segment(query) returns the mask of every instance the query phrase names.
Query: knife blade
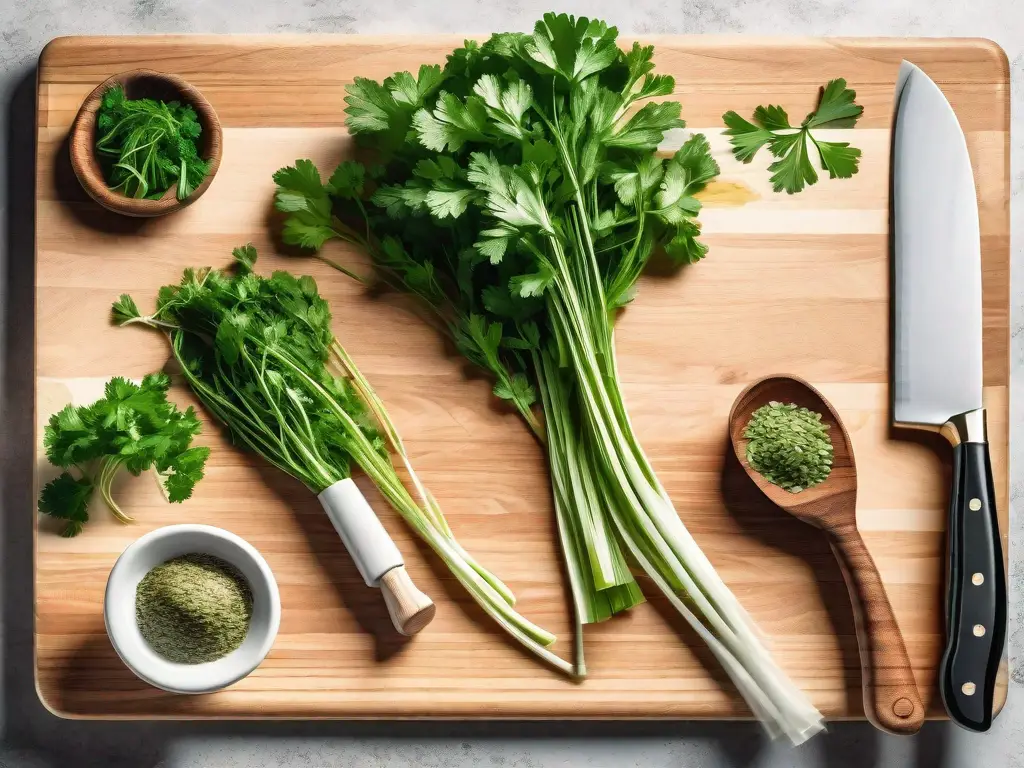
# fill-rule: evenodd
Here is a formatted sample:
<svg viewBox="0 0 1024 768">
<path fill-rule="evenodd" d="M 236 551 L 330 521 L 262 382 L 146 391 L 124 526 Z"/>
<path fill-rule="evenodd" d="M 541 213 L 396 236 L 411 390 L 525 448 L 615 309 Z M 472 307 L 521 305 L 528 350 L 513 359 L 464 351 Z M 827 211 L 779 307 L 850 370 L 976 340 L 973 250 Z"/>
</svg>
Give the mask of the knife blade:
<svg viewBox="0 0 1024 768">
<path fill-rule="evenodd" d="M 987 436 L 983 394 L 981 253 L 977 201 L 967 142 L 951 106 L 937 85 L 920 69 L 905 60 L 901 66 L 896 92 L 892 159 L 894 348 L 893 371 L 893 415 L 896 425 L 940 431 L 953 446 L 953 483 L 949 505 L 946 644 L 939 671 L 941 695 L 950 719 L 971 730 L 984 731 L 991 726 L 995 683 L 1004 650 L 1007 606 L 1005 578 Z"/>
</svg>

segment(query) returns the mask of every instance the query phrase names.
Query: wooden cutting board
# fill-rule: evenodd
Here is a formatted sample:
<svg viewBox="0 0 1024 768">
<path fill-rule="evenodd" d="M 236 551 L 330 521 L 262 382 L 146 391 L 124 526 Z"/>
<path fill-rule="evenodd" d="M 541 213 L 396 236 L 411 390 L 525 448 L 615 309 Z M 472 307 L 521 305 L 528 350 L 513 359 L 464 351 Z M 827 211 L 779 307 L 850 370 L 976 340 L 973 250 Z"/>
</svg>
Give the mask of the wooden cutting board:
<svg viewBox="0 0 1024 768">
<path fill-rule="evenodd" d="M 727 413 L 736 394 L 753 378 L 783 371 L 812 381 L 840 411 L 853 438 L 860 476 L 859 525 L 881 572 L 932 716 L 941 713 L 934 674 L 942 643 L 943 560 L 949 451 L 943 443 L 889 431 L 888 172 L 893 87 L 901 58 L 913 59 L 941 85 L 963 124 L 974 166 L 980 206 L 984 273 L 984 376 L 1000 517 L 1006 541 L 1009 305 L 1009 65 L 995 44 L 973 40 L 847 40 L 655 37 L 657 71 L 672 73 L 689 127 L 707 133 L 723 170 L 700 215 L 710 252 L 706 261 L 675 276 L 648 276 L 619 324 L 617 343 L 632 422 L 689 529 L 766 635 L 783 667 L 829 718 L 862 717 L 860 672 L 851 608 L 838 568 L 823 536 L 766 505 L 727 458 Z M 344 88 L 357 74 L 374 78 L 444 59 L 457 37 L 161 37 L 61 38 L 43 50 L 39 71 L 37 198 L 37 414 L 40 422 L 72 398 L 88 402 L 101 381 L 114 374 L 138 377 L 164 366 L 169 352 L 159 336 L 108 325 L 108 305 L 123 291 L 146 303 L 187 266 L 227 265 L 232 247 L 252 240 L 260 249 L 262 270 L 284 267 L 314 274 L 334 310 L 337 334 L 388 404 L 424 480 L 441 502 L 461 543 L 514 588 L 522 613 L 559 634 L 558 651 L 571 655 L 571 634 L 543 455 L 522 424 L 489 396 L 489 386 L 414 316 L 395 302 L 365 296 L 356 285 L 312 260 L 274 255 L 271 172 L 303 156 L 328 169 L 349 151 L 343 116 Z M 422 635 L 405 642 L 390 631 L 379 594 L 365 588 L 317 501 L 297 483 L 230 447 L 212 424 L 200 439 L 213 447 L 207 478 L 186 505 L 164 504 L 151 478 L 126 478 L 115 492 L 139 524 L 120 526 L 99 506 L 82 536 L 62 540 L 49 521 L 39 521 L 36 539 L 36 672 L 41 700 L 57 714 L 79 717 L 303 717 L 742 718 L 750 715 L 707 650 L 661 599 L 586 632 L 588 679 L 578 685 L 548 670 L 507 640 L 374 494 L 370 498 L 408 560 L 410 572 L 438 604 L 438 618 Z M 141 533 L 179 521 L 215 524 L 239 534 L 263 552 L 280 584 L 284 613 L 272 653 L 255 673 L 224 692 L 194 697 L 168 695 L 139 682 L 118 660 L 103 630 L 104 581 L 118 554 Z M 105 77 L 138 66 L 179 73 L 206 94 L 224 122 L 225 156 L 205 198 L 182 213 L 156 220 L 129 220 L 106 213 L 88 200 L 71 174 L 65 138 L 81 100 Z M 770 191 L 765 151 L 748 167 L 734 161 L 720 132 L 726 109 L 749 115 L 758 103 L 782 103 L 797 120 L 813 108 L 818 86 L 835 77 L 846 77 L 866 112 L 855 130 L 835 133 L 864 150 L 860 173 L 850 180 L 824 180 L 795 197 Z"/>
</svg>

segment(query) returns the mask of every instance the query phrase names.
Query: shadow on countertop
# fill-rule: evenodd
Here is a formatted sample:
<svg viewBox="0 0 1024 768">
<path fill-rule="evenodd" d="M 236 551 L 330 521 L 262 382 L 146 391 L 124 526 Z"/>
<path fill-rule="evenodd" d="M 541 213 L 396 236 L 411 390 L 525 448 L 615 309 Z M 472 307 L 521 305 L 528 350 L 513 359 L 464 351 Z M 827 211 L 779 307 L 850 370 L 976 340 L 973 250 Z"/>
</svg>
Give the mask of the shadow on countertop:
<svg viewBox="0 0 1024 768">
<path fill-rule="evenodd" d="M 174 740 L 190 737 L 214 739 L 248 737 L 272 740 L 311 738 L 321 744 L 330 739 L 372 739 L 410 741 L 462 740 L 461 750 L 474 750 L 473 758 L 507 740 L 543 740 L 549 747 L 573 750 L 569 740 L 614 741 L 617 748 L 649 740 L 695 745 L 702 754 L 718 754 L 722 768 L 749 768 L 767 765 L 767 752 L 789 752 L 787 747 L 769 742 L 757 724 L 745 722 L 435 722 L 224 722 L 92 722 L 57 719 L 41 705 L 35 691 L 33 664 L 33 476 L 34 210 L 35 142 L 33 121 L 24 118 L 35 113 L 35 71 L 25 72 L 6 108 L 12 117 L 6 143 L 8 162 L 4 341 L 2 494 L 6 513 L 0 523 L 3 614 L 2 660 L 3 672 L 2 710 L 6 715 L 4 747 L 0 748 L 0 764 L 16 768 L 22 765 L 85 768 L 155 768 L 164 763 Z M 880 740 L 889 738 L 865 723 L 837 723 L 829 733 L 796 750 L 817 755 L 828 768 L 872 768 L 878 765 Z M 947 761 L 950 725 L 930 722 L 916 741 L 916 768 L 953 768 Z M 686 768 L 706 764 L 687 760 Z M 26 759 L 4 757 L 10 755 L 27 755 Z M 542 765 L 530 759 L 524 764 Z"/>
</svg>

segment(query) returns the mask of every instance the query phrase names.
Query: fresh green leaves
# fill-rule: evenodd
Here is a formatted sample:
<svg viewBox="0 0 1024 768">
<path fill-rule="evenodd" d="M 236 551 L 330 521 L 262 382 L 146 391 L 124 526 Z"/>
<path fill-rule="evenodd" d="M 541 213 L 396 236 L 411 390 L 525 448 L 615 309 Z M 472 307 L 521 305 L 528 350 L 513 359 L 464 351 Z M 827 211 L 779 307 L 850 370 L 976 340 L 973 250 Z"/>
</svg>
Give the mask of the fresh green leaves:
<svg viewBox="0 0 1024 768">
<path fill-rule="evenodd" d="M 681 118 L 681 105 L 677 102 L 647 103 L 624 123 L 621 128 L 613 131 L 607 139 L 608 146 L 635 150 L 641 152 L 654 152 L 668 130 L 685 127 L 685 123 Z"/>
<path fill-rule="evenodd" d="M 807 116 L 802 125 L 810 129 L 821 128 L 852 128 L 863 111 L 863 107 L 855 103 L 856 92 L 848 88 L 845 79 L 840 78 L 831 81 L 823 88 L 816 111 Z"/>
<path fill-rule="evenodd" d="M 120 325 L 137 319 L 141 317 L 139 310 L 133 299 L 128 294 L 122 294 L 112 307 L 112 313 L 114 321 Z"/>
<path fill-rule="evenodd" d="M 350 383 L 327 369 L 335 342 L 330 326 L 331 314 L 312 277 L 276 272 L 268 278 L 254 273 L 258 253 L 250 243 L 233 251 L 237 267 L 232 273 L 215 270 L 187 270 L 179 284 L 166 286 L 160 292 L 156 311 L 147 321 L 171 334 L 172 351 L 188 383 L 207 409 L 230 429 L 233 439 L 319 492 L 348 475 L 351 457 L 368 462 L 377 452 L 376 435 L 364 406 L 354 397 Z M 301 163 L 278 174 L 289 190 L 307 200 L 319 199 L 316 170 L 308 163 Z M 188 481 L 201 466 L 196 455 L 184 453 L 168 466 L 174 474 L 165 483 L 172 498 L 187 491 Z M 359 174 L 346 173 L 343 183 L 332 177 L 330 189 L 351 189 Z"/>
<path fill-rule="evenodd" d="M 405 142 L 414 115 L 420 110 L 427 99 L 434 95 L 445 79 L 438 65 L 422 65 L 415 77 L 410 72 L 399 72 L 380 83 L 364 78 L 356 78 L 353 84 L 347 88 L 346 103 L 347 125 L 353 134 L 370 136 L 377 145 L 392 151 Z"/>
<path fill-rule="evenodd" d="M 418 296 L 465 357 L 494 376 L 494 395 L 514 406 L 542 440 L 552 433 L 534 412 L 542 391 L 556 384 L 541 375 L 541 360 L 555 361 L 561 389 L 582 422 L 564 428 L 579 441 L 589 428 L 583 389 L 592 376 L 613 382 L 612 327 L 616 310 L 632 300 L 640 274 L 655 251 L 663 251 L 676 265 L 697 262 L 708 250 L 699 240 L 697 193 L 719 172 L 706 138 L 695 134 L 669 159 L 655 154 L 668 132 L 685 127 L 677 101 L 647 101 L 673 93 L 673 78 L 655 73 L 654 47 L 635 44 L 625 52 L 617 46 L 617 30 L 598 20 L 547 13 L 530 34 L 499 33 L 481 45 L 471 42 L 453 52 L 429 88 L 411 88 L 411 76 L 401 72 L 378 84 L 359 80 L 348 90 L 348 127 L 384 171 L 373 179 L 367 171 L 361 194 L 343 194 L 318 181 L 297 192 L 290 176 L 302 166 L 306 177 L 314 176 L 304 160 L 278 173 L 277 207 L 285 214 L 285 241 L 319 249 L 334 236 L 368 252 L 384 285 Z M 579 485 L 572 489 L 572 507 L 580 506 L 581 541 L 598 541 L 602 574 L 588 583 L 624 590 L 592 597 L 600 606 L 580 613 L 598 621 L 643 599 L 612 537 L 610 521 L 596 522 L 589 509 L 608 505 L 586 496 L 598 492 Z M 547 426 L 564 416 L 551 411 L 551 397 L 543 405 Z M 407 99 L 396 96 L 396 83 L 409 85 Z M 607 563 L 623 564 L 619 573 L 606 572 Z"/>
<path fill-rule="evenodd" d="M 173 457 L 167 464 L 168 474 L 163 478 L 170 502 L 181 502 L 190 498 L 195 486 L 204 476 L 205 463 L 210 449 L 202 447 L 191 447 Z"/>
<path fill-rule="evenodd" d="M 864 109 L 855 103 L 856 92 L 846 87 L 846 81 L 842 78 L 831 81 L 822 88 L 818 106 L 798 127 L 792 126 L 785 109 L 774 105 L 756 107 L 751 123 L 732 111 L 723 115 L 735 157 L 742 162 L 749 163 L 761 147 L 767 145 L 775 160 L 769 167 L 774 190 L 793 194 L 816 182 L 818 178 L 811 156 L 811 144 L 816 151 L 823 169 L 829 173 L 830 178 L 848 178 L 857 172 L 861 150 L 849 146 L 849 142 L 830 142 L 822 140 L 815 132 L 819 129 L 852 128 Z"/>
<path fill-rule="evenodd" d="M 620 60 L 622 55 L 616 45 L 617 29 L 608 26 L 602 21 L 548 12 L 536 25 L 532 35 L 505 35 L 503 42 L 510 48 L 510 52 L 522 58 L 539 71 L 553 75 L 570 84 L 577 84 L 595 74 L 601 72 Z"/>
<path fill-rule="evenodd" d="M 274 174 L 274 180 L 278 187 L 275 197 L 275 205 L 278 210 L 289 213 L 281 236 L 285 243 L 308 248 L 318 249 L 328 240 L 336 236 L 329 189 L 323 185 L 318 169 L 308 160 L 297 160 L 295 166 L 282 168 Z M 343 171 L 340 165 L 332 176 L 332 182 L 337 177 L 339 184 L 348 192 L 347 182 L 359 174 Z"/>
<path fill-rule="evenodd" d="M 505 384 L 521 374 L 531 386 L 535 381 L 534 362 L 517 344 L 519 323 L 538 319 L 538 349 L 553 342 L 545 302 L 591 270 L 599 276 L 604 294 L 587 301 L 587 322 L 608 325 L 607 311 L 623 306 L 634 296 L 636 281 L 653 252 L 661 250 L 676 264 L 692 264 L 706 254 L 695 218 L 701 207 L 695 196 L 719 171 L 705 137 L 696 134 L 670 159 L 654 154 L 668 132 L 685 126 L 677 101 L 644 102 L 673 93 L 673 78 L 655 73 L 654 47 L 635 44 L 625 52 L 616 45 L 617 31 L 600 21 L 548 13 L 529 34 L 499 33 L 481 45 L 470 42 L 450 55 L 443 69 L 420 69 L 418 76 L 402 71 L 379 83 L 358 78 L 346 95 L 348 127 L 383 170 L 359 174 L 351 160 L 341 164 L 326 184 L 308 160 L 277 172 L 276 206 L 284 215 L 284 242 L 320 251 L 331 238 L 350 242 L 369 252 L 384 285 L 413 293 L 428 306 L 468 358 L 492 372 L 502 392 L 528 392 Z M 477 316 L 501 333 L 495 349 L 482 345 L 473 323 Z M 512 398 L 528 424 L 541 428 L 530 408 L 534 398 Z M 595 333 L 606 339 L 611 328 Z"/>
<path fill-rule="evenodd" d="M 515 80 L 505 85 L 494 75 L 486 74 L 473 87 L 474 93 L 482 99 L 488 116 L 493 122 L 494 130 L 506 134 L 514 139 L 522 140 L 527 138 L 530 131 L 524 123 L 524 116 L 533 103 L 533 95 L 530 86 L 522 80 Z"/>
<path fill-rule="evenodd" d="M 165 102 L 152 99 L 127 99 L 121 85 L 115 85 L 104 93 L 97 115 L 96 147 L 110 188 L 129 197 L 157 199 L 173 186 L 180 201 L 188 198 L 203 181 L 209 170 L 209 162 L 199 156 L 199 145 L 202 129 L 194 109 L 177 101 Z"/>
<path fill-rule="evenodd" d="M 649 47 L 618 48 L 615 30 L 599 21 L 548 13 L 531 34 L 499 33 L 481 45 L 469 43 L 449 55 L 435 92 L 420 97 L 415 111 L 401 108 L 388 79 L 375 88 L 358 83 L 348 104 L 378 101 L 369 129 L 367 111 L 348 114 L 362 150 L 385 170 L 366 184 L 361 199 L 331 195 L 333 214 L 350 229 L 333 228 L 338 237 L 365 250 L 385 285 L 418 297 L 468 360 L 494 376 L 494 395 L 513 405 L 548 448 L 557 529 L 565 552 L 577 624 L 603 620 L 644 600 L 623 553 L 627 553 L 702 634 L 755 707 L 779 730 L 803 739 L 821 718 L 769 659 L 729 589 L 708 569 L 658 481 L 632 429 L 618 379 L 613 331 L 618 309 L 632 298 L 645 264 L 660 249 L 680 264 L 699 260 L 707 250 L 698 238 L 696 192 L 718 172 L 704 137 L 693 137 L 670 159 L 655 154 L 667 131 L 684 127 L 678 103 L 636 103 L 674 90 L 672 79 L 654 74 L 654 51 Z M 577 644 L 577 670 L 583 671 L 581 644 Z M 538 400 L 544 421 L 533 411 Z"/>
<path fill-rule="evenodd" d="M 433 110 L 423 109 L 418 110 L 413 117 L 413 125 L 420 142 L 428 149 L 437 152 L 449 151 L 455 152 L 468 142 L 485 139 L 488 117 L 484 102 L 480 97 L 470 96 L 463 101 L 453 94 L 442 92 Z"/>
<path fill-rule="evenodd" d="M 87 406 L 67 406 L 52 416 L 44 430 L 44 445 L 48 459 L 54 466 L 80 472 L 78 479 L 67 470 L 44 487 L 39 500 L 39 510 L 45 514 L 68 521 L 63 535 L 77 535 L 88 518 L 88 506 L 94 491 L 98 491 L 116 516 L 123 521 L 130 520 L 112 499 L 110 490 L 113 478 L 122 467 L 135 476 L 153 467 L 161 476 L 170 500 L 179 502 L 189 498 L 195 485 L 202 477 L 209 448 L 189 446 L 200 431 L 200 423 L 192 408 L 182 411 L 166 399 L 171 380 L 164 374 L 152 374 L 144 378 L 141 385 L 117 376 L 106 383 L 103 398 Z M 128 304 L 135 306 L 131 299 L 122 295 L 115 307 L 115 317 Z M 138 318 L 137 309 L 128 319 Z"/>
<path fill-rule="evenodd" d="M 252 243 L 234 248 L 232 254 L 238 268 L 242 274 L 253 271 L 258 255 L 257 250 Z M 122 299 L 127 298 L 131 298 L 122 295 Z"/>
<path fill-rule="evenodd" d="M 66 471 L 43 487 L 38 505 L 39 512 L 66 522 L 61 535 L 65 537 L 72 537 L 78 535 L 89 520 L 88 507 L 95 489 L 92 481 L 87 477 L 76 478 Z"/>
<path fill-rule="evenodd" d="M 752 123 L 744 119 L 734 111 L 729 111 L 722 116 L 727 129 L 724 133 L 730 137 L 734 156 L 743 163 L 749 163 L 757 153 L 759 149 L 773 140 L 774 136 L 772 131 L 757 124 Z"/>
</svg>

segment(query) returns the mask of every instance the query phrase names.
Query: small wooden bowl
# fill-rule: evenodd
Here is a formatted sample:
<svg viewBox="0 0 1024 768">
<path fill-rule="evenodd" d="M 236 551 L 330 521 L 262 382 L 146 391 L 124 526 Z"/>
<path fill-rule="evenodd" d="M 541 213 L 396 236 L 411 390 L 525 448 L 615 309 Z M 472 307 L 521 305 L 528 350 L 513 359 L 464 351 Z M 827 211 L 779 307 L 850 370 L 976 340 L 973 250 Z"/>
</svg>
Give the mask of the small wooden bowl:
<svg viewBox="0 0 1024 768">
<path fill-rule="evenodd" d="M 69 141 L 71 165 L 85 191 L 99 204 L 110 211 L 133 217 L 154 217 L 164 215 L 188 206 L 200 197 L 210 185 L 219 167 L 222 154 L 223 137 L 219 120 L 213 107 L 197 89 L 180 77 L 145 69 L 137 69 L 110 77 L 94 89 L 83 103 L 72 126 Z M 202 129 L 199 148 L 199 156 L 211 163 L 206 179 L 184 200 L 178 200 L 174 185 L 158 200 L 131 198 L 111 190 L 108 186 L 95 150 L 97 113 L 101 105 L 103 94 L 115 84 L 120 84 L 129 99 L 152 98 L 168 101 L 176 100 L 191 105 L 195 110 Z"/>
</svg>

